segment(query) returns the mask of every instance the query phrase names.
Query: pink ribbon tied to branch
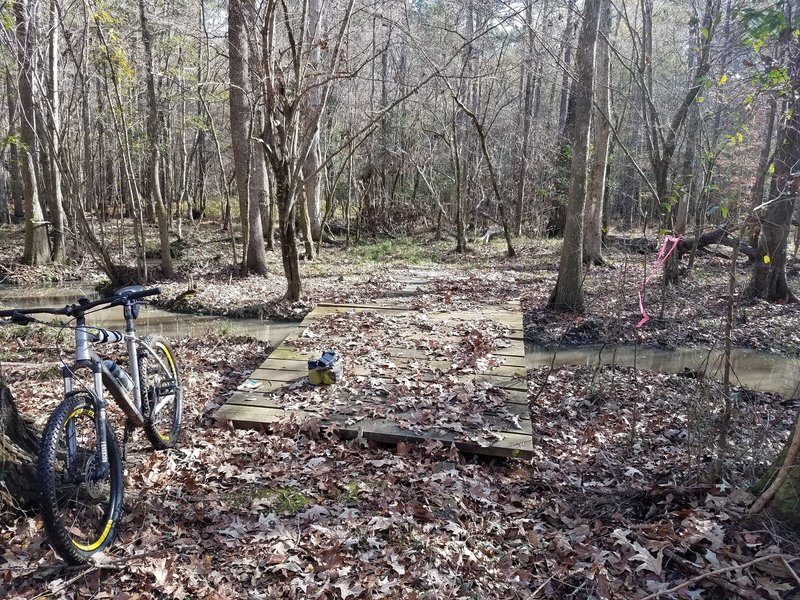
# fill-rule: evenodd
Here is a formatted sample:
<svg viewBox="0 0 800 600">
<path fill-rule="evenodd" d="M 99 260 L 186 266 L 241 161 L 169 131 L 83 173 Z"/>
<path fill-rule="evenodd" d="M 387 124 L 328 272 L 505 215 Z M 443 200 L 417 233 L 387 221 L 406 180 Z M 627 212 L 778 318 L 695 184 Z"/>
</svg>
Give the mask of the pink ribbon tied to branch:
<svg viewBox="0 0 800 600">
<path fill-rule="evenodd" d="M 643 299 L 644 292 L 647 285 L 660 271 L 666 263 L 669 257 L 675 249 L 682 238 L 681 234 L 676 237 L 671 235 L 666 235 L 650 273 L 640 287 L 638 291 L 639 308 L 643 318 L 635 326 L 637 329 L 642 327 L 650 320 L 650 316 L 644 308 Z"/>
</svg>

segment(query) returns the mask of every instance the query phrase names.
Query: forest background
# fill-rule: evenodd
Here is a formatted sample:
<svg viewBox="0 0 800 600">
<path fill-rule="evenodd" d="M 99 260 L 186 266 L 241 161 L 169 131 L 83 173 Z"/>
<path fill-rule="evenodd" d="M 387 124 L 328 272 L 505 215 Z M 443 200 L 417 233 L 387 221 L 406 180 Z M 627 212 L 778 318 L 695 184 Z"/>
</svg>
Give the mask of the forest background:
<svg viewBox="0 0 800 600">
<path fill-rule="evenodd" d="M 792 232 L 800 155 L 800 50 L 797 2 L 610 0 L 510 2 L 264 0 L 120 2 L 20 1 L 0 5 L 4 77 L 0 185 L 9 201 L 0 205 L 0 234 L 22 242 L 22 255 L 1 265 L 8 281 L 75 277 L 96 269 L 112 287 L 132 282 L 173 284 L 169 307 L 220 312 L 231 307 L 191 304 L 196 291 L 222 282 L 262 291 L 254 276 L 274 284 L 281 273 L 282 298 L 242 312 L 296 317 L 308 298 L 308 272 L 323 273 L 345 253 L 381 244 L 403 246 L 409 260 L 433 240 L 442 262 L 525 272 L 538 252 L 552 275 L 527 279 L 526 328 L 546 341 L 567 340 L 609 306 L 595 301 L 618 266 L 675 246 L 664 268 L 660 317 L 640 336 L 631 328 L 616 340 L 654 341 L 669 336 L 664 304 L 684 294 L 719 311 L 714 333 L 700 333 L 734 346 L 742 319 L 741 301 L 758 302 L 751 311 L 769 336 L 754 344 L 796 355 L 791 336 L 796 298 L 789 286 L 800 238 Z M 726 448 L 733 402 L 727 379 L 715 442 Z M 793 461 L 799 444 L 784 420 L 776 439 Z M 729 247 L 726 255 L 717 246 L 701 277 L 695 264 L 712 243 Z M 784 498 L 796 498 L 797 469 L 785 471 Z M 620 285 L 631 297 L 646 276 L 637 271 Z M 637 321 L 638 305 L 629 299 L 617 317 Z M 597 325 L 605 336 L 621 323 Z M 502 254 L 490 241 L 502 238 Z"/>
</svg>

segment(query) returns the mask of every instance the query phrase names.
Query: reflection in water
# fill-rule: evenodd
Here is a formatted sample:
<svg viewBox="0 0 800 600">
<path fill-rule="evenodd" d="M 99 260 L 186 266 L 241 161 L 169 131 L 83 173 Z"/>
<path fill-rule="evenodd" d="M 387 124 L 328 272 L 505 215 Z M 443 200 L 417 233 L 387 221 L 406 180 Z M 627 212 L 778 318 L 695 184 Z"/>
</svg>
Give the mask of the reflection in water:
<svg viewBox="0 0 800 600">
<path fill-rule="evenodd" d="M 174 313 L 146 306 L 141 311 L 137 323 L 137 330 L 140 334 L 149 333 L 160 333 L 169 338 L 200 337 L 211 334 L 219 334 L 232 336 L 245 335 L 267 342 L 274 346 L 279 344 L 296 328 L 296 323 L 288 322 L 275 322 L 252 319 L 234 319 L 221 317 Z M 96 299 L 100 296 L 89 286 L 57 287 L 53 286 L 33 288 L 29 287 L 0 285 L 0 304 L 10 308 L 57 307 L 72 303 L 81 297 Z M 96 312 L 86 318 L 89 324 L 112 329 L 124 329 L 122 307 L 113 307 Z"/>
<path fill-rule="evenodd" d="M 550 364 L 555 356 L 555 366 L 612 364 L 668 373 L 679 373 L 687 370 L 705 372 L 707 376 L 721 380 L 723 376 L 723 354 L 721 350 L 709 350 L 700 348 L 680 348 L 673 351 L 629 346 L 615 347 L 590 346 L 553 350 L 526 344 L 526 367 L 531 368 Z M 778 393 L 788 398 L 800 398 L 800 360 L 750 350 L 734 349 L 731 357 L 732 369 L 731 382 L 749 389 Z"/>
</svg>

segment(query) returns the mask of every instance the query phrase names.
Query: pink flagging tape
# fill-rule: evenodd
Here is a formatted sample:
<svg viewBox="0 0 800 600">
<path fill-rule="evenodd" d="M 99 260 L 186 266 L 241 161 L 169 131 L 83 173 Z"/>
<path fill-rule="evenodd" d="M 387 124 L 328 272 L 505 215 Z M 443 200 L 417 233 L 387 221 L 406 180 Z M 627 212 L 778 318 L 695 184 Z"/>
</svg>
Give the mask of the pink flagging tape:
<svg viewBox="0 0 800 600">
<path fill-rule="evenodd" d="M 681 235 L 676 236 L 666 235 L 650 273 L 640 287 L 638 291 L 639 308 L 643 318 L 635 325 L 636 329 L 640 328 L 650 320 L 650 316 L 644 308 L 643 297 L 644 292 L 647 285 L 658 273 L 662 269 L 669 257 L 675 249 L 682 238 Z"/>
</svg>

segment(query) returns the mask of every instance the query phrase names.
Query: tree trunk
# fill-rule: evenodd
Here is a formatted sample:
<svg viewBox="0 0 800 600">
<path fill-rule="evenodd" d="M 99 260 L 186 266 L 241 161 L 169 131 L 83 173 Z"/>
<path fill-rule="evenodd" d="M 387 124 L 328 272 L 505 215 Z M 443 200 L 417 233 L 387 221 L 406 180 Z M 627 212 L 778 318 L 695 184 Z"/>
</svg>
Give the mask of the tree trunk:
<svg viewBox="0 0 800 600">
<path fill-rule="evenodd" d="M 774 162 L 774 171 L 770 182 L 769 201 L 754 211 L 760 223 L 759 250 L 747 291 L 748 297 L 759 297 L 772 302 L 796 302 L 797 298 L 789 288 L 786 279 L 787 242 L 789 235 L 796 194 L 800 188 L 800 179 L 793 167 L 800 162 L 800 43 L 796 38 L 787 36 L 787 57 L 789 61 L 789 74 L 792 93 L 788 94 L 787 109 L 781 125 Z"/>
<path fill-rule="evenodd" d="M 0 381 L 0 466 L 0 508 L 18 507 L 26 508 L 37 501 L 38 492 L 35 482 L 36 459 L 39 445 L 38 436 L 32 425 L 23 418 L 18 411 L 11 391 L 1 379 Z"/>
<path fill-rule="evenodd" d="M 299 257 L 296 244 L 296 195 L 292 192 L 288 167 L 281 168 L 273 164 L 276 192 L 277 207 L 279 215 L 279 237 L 281 244 L 281 251 L 284 273 L 287 280 L 287 290 L 285 294 L 286 300 L 297 301 L 301 298 L 302 292 L 301 278 L 299 267 Z"/>
<path fill-rule="evenodd" d="M 303 169 L 305 179 L 304 186 L 306 209 L 310 227 L 312 241 L 321 242 L 322 231 L 321 200 L 321 183 L 322 179 L 321 162 L 320 131 L 317 131 L 313 138 Z M 308 13 L 307 34 L 310 39 L 320 39 L 322 35 L 322 18 L 320 0 L 308 0 Z M 320 73 L 323 67 L 322 62 L 322 44 L 313 44 L 309 50 L 308 64 L 311 73 Z M 318 114 L 321 108 L 321 89 L 317 84 L 309 90 L 307 97 L 309 114 Z M 318 77 L 311 75 L 308 83 L 318 84 Z M 306 247 L 308 258 L 313 258 L 313 243 L 311 255 Z"/>
<path fill-rule="evenodd" d="M 576 9 L 574 0 L 568 0 L 567 5 L 567 20 L 561 43 L 561 53 L 564 58 L 563 70 L 559 103 L 558 122 L 558 129 L 566 138 L 571 135 L 567 116 L 569 105 L 570 85 L 569 72 L 571 64 L 572 54 L 572 42 L 574 13 Z"/>
<path fill-rule="evenodd" d="M 48 197 L 49 207 L 49 219 L 51 223 L 51 237 L 52 243 L 51 258 L 53 262 L 63 263 L 65 256 L 65 229 L 66 219 L 63 204 L 61 185 L 61 173 L 58 156 L 60 150 L 59 143 L 60 138 L 59 133 L 60 124 L 59 119 L 59 53 L 59 33 L 58 0 L 50 0 L 50 21 L 48 57 L 48 97 L 49 105 L 47 109 L 48 151 L 51 189 Z"/>
<path fill-rule="evenodd" d="M 150 149 L 149 172 L 149 179 L 151 196 L 155 209 L 158 223 L 162 273 L 165 278 L 170 279 L 174 276 L 170 246 L 170 221 L 168 211 L 163 197 L 160 173 L 161 155 L 159 144 L 160 132 L 157 95 L 156 95 L 151 33 L 146 15 L 145 4 L 144 0 L 139 0 L 139 10 L 143 44 L 145 53 L 148 107 L 147 125 Z"/>
<path fill-rule="evenodd" d="M 579 42 L 576 64 L 577 84 L 575 88 L 575 108 L 572 162 L 567 210 L 567 219 L 556 285 L 547 306 L 560 310 L 583 311 L 583 215 L 586 198 L 587 171 L 589 156 L 589 136 L 592 111 L 595 74 L 595 51 L 600 17 L 605 0 L 586 0 L 583 25 Z"/>
<path fill-rule="evenodd" d="M 611 84 L 610 61 L 610 48 L 608 40 L 611 30 L 611 16 L 610 3 L 606 3 L 600 18 L 600 29 L 601 37 L 597 43 L 596 59 L 597 63 L 597 82 L 595 87 L 594 154 L 588 189 L 586 211 L 584 219 L 583 250 L 583 263 L 589 265 L 605 265 L 602 254 L 602 220 L 611 134 L 611 124 L 609 120 L 611 116 L 610 89 Z"/>
<path fill-rule="evenodd" d="M 13 202 L 13 215 L 16 222 L 24 220 L 24 204 L 20 172 L 18 144 L 14 140 L 17 134 L 16 128 L 17 98 L 17 93 L 10 70 L 6 68 L 6 92 L 8 107 L 8 116 L 9 128 L 8 133 L 10 142 L 9 155 L 10 191 Z"/>
<path fill-rule="evenodd" d="M 782 451 L 768 471 L 753 487 L 752 491 L 760 496 L 750 511 L 756 514 L 768 506 L 776 516 L 795 530 L 800 532 L 800 468 L 798 468 L 798 457 L 800 453 L 800 435 L 798 428 L 800 421 L 800 413 L 798 413 L 793 429 Z"/>
<path fill-rule="evenodd" d="M 758 168 L 752 190 L 752 197 L 751 201 L 753 209 L 759 206 L 764 202 L 764 194 L 766 186 L 767 176 L 769 171 L 775 122 L 778 110 L 778 102 L 776 93 L 772 93 L 768 95 L 768 107 L 767 126 L 764 136 L 764 140 L 760 155 Z M 750 241 L 753 246 L 758 245 L 758 239 L 759 231 L 755 230 L 752 235 Z"/>
<path fill-rule="evenodd" d="M 249 87 L 249 46 L 244 18 L 244 9 L 242 0 L 232 0 L 229 5 L 228 24 L 229 70 L 231 84 L 229 96 L 232 144 L 236 185 L 238 193 L 243 238 L 242 266 L 244 272 L 251 271 L 265 275 L 268 271 L 258 198 L 251 198 L 251 190 L 252 168 L 257 166 L 258 161 L 250 160 L 253 149 L 252 134 L 253 116 L 248 103 L 247 91 Z"/>
<path fill-rule="evenodd" d="M 533 2 L 527 4 L 525 11 L 525 22 L 527 29 L 528 46 L 526 60 L 521 63 L 522 76 L 524 84 L 524 91 L 520 108 L 522 124 L 520 151 L 518 159 L 516 189 L 516 227 L 517 235 L 522 235 L 525 209 L 525 187 L 527 176 L 529 159 L 528 155 L 531 135 L 533 98 L 535 79 L 533 58 L 534 54 Z"/>
<path fill-rule="evenodd" d="M 18 0 L 14 5 L 17 29 L 19 76 L 18 84 L 20 103 L 22 140 L 25 145 L 21 153 L 21 174 L 25 212 L 25 238 L 23 256 L 23 263 L 31 265 L 50 263 L 50 246 L 39 197 L 36 176 L 38 170 L 35 152 L 38 142 L 35 128 L 36 114 L 33 87 L 35 64 L 35 47 L 32 38 L 36 33 L 31 21 L 35 9 L 31 8 L 26 0 Z"/>
</svg>

